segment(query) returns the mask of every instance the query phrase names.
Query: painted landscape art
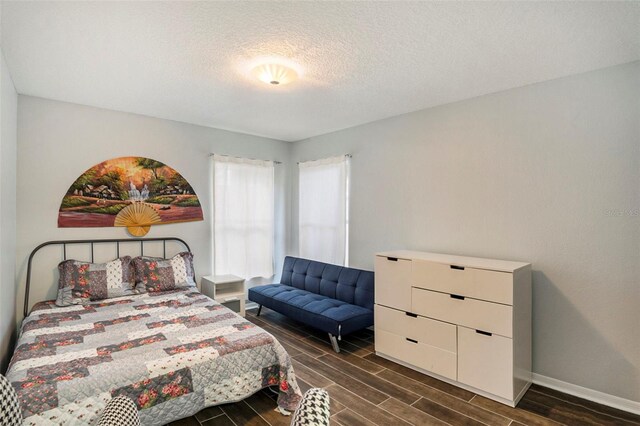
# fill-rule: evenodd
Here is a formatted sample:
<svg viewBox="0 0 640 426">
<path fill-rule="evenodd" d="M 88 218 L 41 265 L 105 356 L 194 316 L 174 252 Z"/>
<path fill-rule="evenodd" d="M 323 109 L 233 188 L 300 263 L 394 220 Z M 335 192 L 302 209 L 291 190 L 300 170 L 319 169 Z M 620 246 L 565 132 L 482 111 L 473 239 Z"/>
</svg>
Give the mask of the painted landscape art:
<svg viewBox="0 0 640 426">
<path fill-rule="evenodd" d="M 70 187 L 63 198 L 59 211 L 58 227 L 104 227 L 119 226 L 116 222 L 117 216 L 124 210 L 122 216 L 129 211 L 147 210 L 147 216 L 154 218 L 149 222 L 140 225 L 150 225 L 203 220 L 203 214 L 199 200 L 192 187 L 177 171 L 163 163 L 152 159 L 141 157 L 120 157 L 99 163 L 83 173 Z"/>
</svg>

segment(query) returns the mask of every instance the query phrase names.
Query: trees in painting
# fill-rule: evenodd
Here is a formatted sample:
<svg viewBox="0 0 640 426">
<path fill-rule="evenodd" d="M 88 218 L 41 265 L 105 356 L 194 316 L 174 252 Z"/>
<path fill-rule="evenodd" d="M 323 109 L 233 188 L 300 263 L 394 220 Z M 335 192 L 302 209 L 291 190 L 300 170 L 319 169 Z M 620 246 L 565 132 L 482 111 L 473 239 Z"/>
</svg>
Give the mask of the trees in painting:
<svg viewBox="0 0 640 426">
<path fill-rule="evenodd" d="M 87 170 L 74 181 L 63 198 L 60 208 L 58 222 L 60 227 L 113 226 L 115 216 L 127 206 L 136 203 L 145 203 L 158 212 L 162 223 L 202 220 L 202 211 L 199 200 L 193 188 L 181 174 L 164 163 L 153 159 L 141 157 L 121 157 L 102 162 Z"/>
</svg>

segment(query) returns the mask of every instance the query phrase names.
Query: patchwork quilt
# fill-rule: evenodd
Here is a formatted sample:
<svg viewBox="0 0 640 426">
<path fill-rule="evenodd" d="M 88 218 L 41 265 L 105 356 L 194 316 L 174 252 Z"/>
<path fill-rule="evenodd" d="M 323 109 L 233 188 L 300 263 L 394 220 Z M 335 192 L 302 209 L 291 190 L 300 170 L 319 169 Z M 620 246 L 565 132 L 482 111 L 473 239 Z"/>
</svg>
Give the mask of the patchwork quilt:
<svg viewBox="0 0 640 426">
<path fill-rule="evenodd" d="M 39 303 L 23 322 L 21 334 L 6 376 L 18 393 L 26 425 L 77 424 L 95 424 L 108 401 L 117 396 L 124 395 L 136 402 L 143 425 L 159 425 L 194 414 L 206 407 L 241 400 L 265 387 L 278 386 L 278 406 L 290 411 L 295 409 L 301 397 L 289 355 L 272 335 L 194 289 L 195 288 L 128 296 L 60 308 L 49 302 Z"/>
</svg>

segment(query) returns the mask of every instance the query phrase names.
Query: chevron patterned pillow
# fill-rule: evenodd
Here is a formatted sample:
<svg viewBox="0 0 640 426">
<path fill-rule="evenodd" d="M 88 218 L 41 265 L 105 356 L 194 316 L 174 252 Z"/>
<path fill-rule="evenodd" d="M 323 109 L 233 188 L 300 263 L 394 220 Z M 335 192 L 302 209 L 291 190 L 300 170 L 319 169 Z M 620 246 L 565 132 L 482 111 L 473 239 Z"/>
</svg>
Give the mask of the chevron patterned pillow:
<svg viewBox="0 0 640 426">
<path fill-rule="evenodd" d="M 98 426 L 140 426 L 140 422 L 137 407 L 131 399 L 125 396 L 119 396 L 110 400 L 103 412 L 97 425 Z"/>
<path fill-rule="evenodd" d="M 330 399 L 328 394 L 324 389 L 318 388 L 310 388 L 304 395 L 300 403 L 295 412 L 291 422 L 291 426 L 329 426 L 330 410 Z"/>
<path fill-rule="evenodd" d="M 0 425 L 5 426 L 17 426 L 21 424 L 23 419 L 18 398 L 14 388 L 8 380 L 2 375 L 0 375 Z"/>
</svg>

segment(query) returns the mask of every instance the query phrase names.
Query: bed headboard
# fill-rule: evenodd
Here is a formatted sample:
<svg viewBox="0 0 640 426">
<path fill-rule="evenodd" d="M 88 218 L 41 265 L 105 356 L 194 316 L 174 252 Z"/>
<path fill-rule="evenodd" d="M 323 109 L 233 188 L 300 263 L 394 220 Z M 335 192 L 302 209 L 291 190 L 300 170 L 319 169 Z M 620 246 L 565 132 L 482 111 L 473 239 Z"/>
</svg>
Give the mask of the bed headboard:
<svg viewBox="0 0 640 426">
<path fill-rule="evenodd" d="M 109 244 L 115 246 L 116 252 L 116 257 L 120 257 L 120 245 L 126 243 L 129 247 L 131 243 L 139 243 L 139 255 L 144 256 L 145 243 L 161 243 L 162 247 L 162 257 L 167 259 L 167 242 L 176 242 L 182 245 L 187 251 L 191 251 L 189 245 L 182 239 L 175 237 L 158 237 L 156 238 L 103 239 L 87 240 L 61 240 L 45 242 L 39 245 L 30 253 L 27 265 L 26 284 L 24 298 L 24 316 L 26 317 L 29 312 L 29 296 L 31 283 L 32 263 L 34 257 L 42 248 L 50 246 L 62 246 L 62 257 L 61 261 L 67 260 L 67 246 L 74 245 L 84 245 L 90 247 L 90 261 L 94 263 L 94 246 Z"/>
</svg>

